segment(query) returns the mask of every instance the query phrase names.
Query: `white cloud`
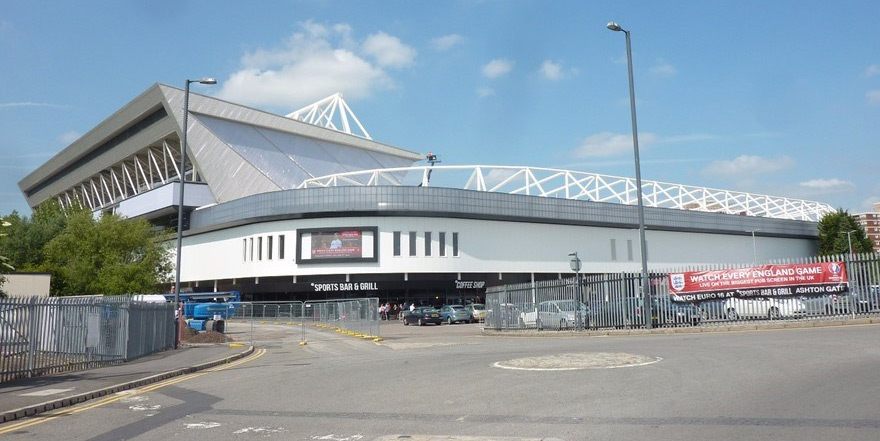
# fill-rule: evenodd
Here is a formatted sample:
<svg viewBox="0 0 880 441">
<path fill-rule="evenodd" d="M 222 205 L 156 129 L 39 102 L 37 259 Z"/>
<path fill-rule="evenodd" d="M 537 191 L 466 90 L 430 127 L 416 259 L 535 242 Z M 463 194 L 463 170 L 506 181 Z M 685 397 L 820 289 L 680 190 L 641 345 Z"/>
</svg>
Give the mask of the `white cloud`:
<svg viewBox="0 0 880 441">
<path fill-rule="evenodd" d="M 861 207 L 869 211 L 873 211 L 874 209 L 874 204 L 880 204 L 880 196 L 872 196 L 867 198 L 862 201 Z"/>
<path fill-rule="evenodd" d="M 477 89 L 477 95 L 481 98 L 483 98 L 496 95 L 494 89 L 486 87 L 482 87 Z"/>
<path fill-rule="evenodd" d="M 677 70 L 674 66 L 667 62 L 663 60 L 659 60 L 658 63 L 653 66 L 649 69 L 650 73 L 656 76 L 665 77 L 671 77 L 677 75 Z"/>
<path fill-rule="evenodd" d="M 575 157 L 609 157 L 624 154 L 632 154 L 633 146 L 631 133 L 600 132 L 589 136 L 572 152 Z M 662 136 L 649 132 L 640 132 L 639 137 L 640 149 L 646 147 L 657 144 L 673 144 L 704 141 L 718 138 L 714 135 L 704 134 L 687 134 Z"/>
<path fill-rule="evenodd" d="M 341 91 L 348 99 L 356 99 L 368 96 L 380 89 L 393 87 L 394 83 L 385 68 L 403 67 L 412 62 L 416 52 L 394 37 L 381 32 L 371 35 L 359 46 L 352 37 L 353 30 L 348 24 L 325 25 L 308 21 L 299 25 L 300 29 L 276 48 L 258 49 L 242 56 L 240 69 L 229 76 L 222 84 L 217 96 L 235 102 L 253 105 L 274 105 L 292 109 Z M 376 63 L 369 62 L 366 56 L 375 57 Z"/>
<path fill-rule="evenodd" d="M 42 107 L 63 109 L 64 108 L 68 108 L 71 106 L 58 104 L 38 102 L 6 102 L 4 103 L 0 103 L 0 109 L 5 108 L 10 108 L 33 107 Z"/>
<path fill-rule="evenodd" d="M 379 65 L 385 67 L 399 68 L 406 67 L 412 64 L 417 52 L 412 48 L 404 44 L 396 37 L 387 34 L 383 32 L 378 32 L 367 37 L 363 44 L 363 49 L 366 54 L 374 58 Z"/>
<path fill-rule="evenodd" d="M 494 59 L 482 67 L 482 71 L 483 75 L 490 79 L 494 79 L 507 74 L 512 70 L 514 62 L 504 59 Z"/>
<path fill-rule="evenodd" d="M 880 75 L 880 65 L 874 64 L 867 66 L 864 75 L 869 78 L 878 75 Z"/>
<path fill-rule="evenodd" d="M 800 186 L 812 191 L 815 194 L 822 194 L 842 192 L 851 190 L 855 188 L 854 184 L 851 182 L 835 178 L 827 179 L 820 179 L 814 179 L 799 183 Z"/>
<path fill-rule="evenodd" d="M 456 34 L 450 34 L 446 35 L 432 39 L 431 44 L 434 49 L 440 51 L 445 51 L 463 43 L 465 38 L 460 35 Z"/>
<path fill-rule="evenodd" d="M 63 144 L 71 144 L 82 136 L 82 134 L 76 131 L 68 131 L 58 136 L 58 140 Z"/>
<path fill-rule="evenodd" d="M 866 97 L 869 104 L 874 105 L 880 105 L 880 90 L 871 90 L 866 93 Z"/>
<path fill-rule="evenodd" d="M 742 155 L 732 160 L 726 160 L 714 161 L 708 165 L 703 170 L 703 174 L 707 175 L 727 177 L 742 177 L 760 174 L 765 174 L 789 168 L 795 163 L 789 156 L 782 156 L 775 158 L 769 158 L 758 156 Z"/>
<path fill-rule="evenodd" d="M 545 60 L 540 67 L 539 71 L 545 78 L 549 80 L 556 81 L 561 79 L 565 76 L 565 72 L 563 71 L 562 64 L 554 62 L 551 60 Z"/>
<path fill-rule="evenodd" d="M 607 157 L 633 152 L 633 140 L 631 134 L 621 134 L 609 132 L 601 132 L 587 137 L 573 152 L 574 156 L 579 157 Z M 655 134 L 649 132 L 639 134 L 640 147 L 647 146 L 656 142 L 657 138 Z"/>
</svg>

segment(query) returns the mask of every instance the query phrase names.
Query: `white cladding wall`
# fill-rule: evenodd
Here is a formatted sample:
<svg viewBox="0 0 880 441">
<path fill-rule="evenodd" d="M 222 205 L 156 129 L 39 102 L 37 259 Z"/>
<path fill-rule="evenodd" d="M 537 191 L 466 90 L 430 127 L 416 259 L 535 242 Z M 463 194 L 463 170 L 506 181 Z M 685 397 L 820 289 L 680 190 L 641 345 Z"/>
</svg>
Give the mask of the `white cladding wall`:
<svg viewBox="0 0 880 441">
<path fill-rule="evenodd" d="M 591 273 L 625 271 L 638 271 L 640 267 L 638 231 L 612 228 L 461 219 L 406 217 L 354 217 L 348 218 L 303 219 L 259 223 L 200 234 L 183 239 L 181 281 L 211 280 L 254 277 L 333 274 L 462 272 L 539 273 L 570 272 L 567 254 L 576 250 L 583 261 L 583 272 Z M 753 259 L 753 244 L 751 235 L 730 235 L 657 231 L 647 231 L 649 266 L 654 269 L 669 269 L 684 265 L 714 263 L 750 263 Z M 379 231 L 379 261 L 371 263 L 325 263 L 296 265 L 296 228 L 377 226 Z M 788 257 L 810 256 L 816 253 L 816 241 L 805 239 L 769 238 L 758 236 L 755 241 L 759 261 Z M 272 235 L 277 250 L 277 235 L 285 235 L 285 260 L 277 260 L 278 250 L 272 260 L 244 260 L 241 239 Z M 409 256 L 409 231 L 417 231 L 417 257 Z M 401 256 L 393 256 L 393 231 L 401 231 Z M 424 256 L 424 234 L 432 232 L 432 256 Z M 446 257 L 439 257 L 439 232 L 446 232 Z M 459 257 L 452 257 L 452 232 L 459 234 Z M 612 257 L 612 238 L 616 245 L 616 259 Z"/>
</svg>

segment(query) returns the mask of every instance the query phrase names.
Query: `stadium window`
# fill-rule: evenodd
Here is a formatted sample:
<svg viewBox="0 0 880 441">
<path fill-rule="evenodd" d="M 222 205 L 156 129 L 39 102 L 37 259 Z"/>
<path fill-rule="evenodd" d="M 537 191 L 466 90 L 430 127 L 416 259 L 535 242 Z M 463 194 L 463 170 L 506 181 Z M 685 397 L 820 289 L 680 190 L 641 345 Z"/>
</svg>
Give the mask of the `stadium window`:
<svg viewBox="0 0 880 441">
<path fill-rule="evenodd" d="M 394 231 L 393 234 L 393 256 L 400 256 L 401 254 L 401 232 L 399 231 Z"/>
<path fill-rule="evenodd" d="M 268 260 L 272 260 L 273 256 L 273 236 L 267 236 L 267 258 Z"/>
<path fill-rule="evenodd" d="M 414 231 L 410 231 L 409 234 L 409 256 L 416 256 L 417 254 L 417 238 L 416 234 L 418 234 Z"/>
<path fill-rule="evenodd" d="M 424 255 L 427 256 L 431 256 L 432 240 L 432 232 L 425 232 L 425 238 L 424 236 L 425 246 L 425 251 Z"/>
<path fill-rule="evenodd" d="M 242 247 L 243 253 L 243 261 L 247 261 L 247 240 L 245 237 L 243 240 L 243 249 Z"/>
<path fill-rule="evenodd" d="M 458 257 L 459 255 L 459 247 L 458 238 L 459 240 L 458 232 L 453 232 L 452 235 L 452 256 L 454 257 Z"/>
<path fill-rule="evenodd" d="M 249 238 L 249 260 L 252 261 L 253 261 L 254 255 L 253 250 L 254 252 L 254 248 L 253 237 Z"/>
<path fill-rule="evenodd" d="M 279 259 L 284 259 L 285 241 L 285 235 L 280 235 L 279 234 L 278 239 Z"/>
<path fill-rule="evenodd" d="M 442 257 L 446 257 L 445 242 L 446 237 L 445 232 L 439 232 L 439 238 L 438 236 L 439 242 L 439 255 Z"/>
<path fill-rule="evenodd" d="M 628 261 L 633 261 L 633 241 L 631 240 L 627 240 L 627 257 Z"/>
<path fill-rule="evenodd" d="M 262 236 L 257 238 L 258 243 L 257 248 L 257 258 L 258 260 L 262 260 L 262 248 L 263 240 Z"/>
<path fill-rule="evenodd" d="M 611 261 L 615 261 L 617 260 L 616 239 L 612 238 L 610 239 L 611 257 Z"/>
</svg>

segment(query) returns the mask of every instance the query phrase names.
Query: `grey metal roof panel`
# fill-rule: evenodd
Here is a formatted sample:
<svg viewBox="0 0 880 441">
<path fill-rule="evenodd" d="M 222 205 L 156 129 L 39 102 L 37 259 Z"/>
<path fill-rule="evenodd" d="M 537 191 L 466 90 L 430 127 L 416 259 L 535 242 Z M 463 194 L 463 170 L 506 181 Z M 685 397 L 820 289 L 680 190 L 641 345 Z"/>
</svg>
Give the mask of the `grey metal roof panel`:
<svg viewBox="0 0 880 441">
<path fill-rule="evenodd" d="M 189 103 L 189 112 L 216 117 L 304 136 L 396 156 L 414 161 L 422 159 L 421 154 L 325 128 L 309 124 L 279 115 L 191 92 Z M 182 111 L 184 90 L 161 84 L 158 86 L 165 96 L 166 101 L 177 120 L 182 121 Z"/>
<path fill-rule="evenodd" d="M 104 142 L 162 106 L 163 95 L 157 83 L 155 84 L 108 117 L 71 144 L 63 149 L 43 164 L 20 180 L 18 185 L 22 191 L 26 192 L 57 172 L 72 164 L 99 146 Z M 101 169 L 96 169 L 95 173 Z"/>
</svg>

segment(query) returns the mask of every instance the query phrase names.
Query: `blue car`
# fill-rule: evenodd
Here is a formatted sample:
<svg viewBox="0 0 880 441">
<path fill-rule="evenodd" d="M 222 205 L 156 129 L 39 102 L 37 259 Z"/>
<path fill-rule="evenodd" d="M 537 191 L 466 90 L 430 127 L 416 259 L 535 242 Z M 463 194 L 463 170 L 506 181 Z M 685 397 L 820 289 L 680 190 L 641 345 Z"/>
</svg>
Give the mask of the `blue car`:
<svg viewBox="0 0 880 441">
<path fill-rule="evenodd" d="M 440 310 L 442 320 L 449 324 L 464 322 L 465 323 L 471 322 L 473 318 L 472 314 L 462 305 L 444 305 Z"/>
</svg>

